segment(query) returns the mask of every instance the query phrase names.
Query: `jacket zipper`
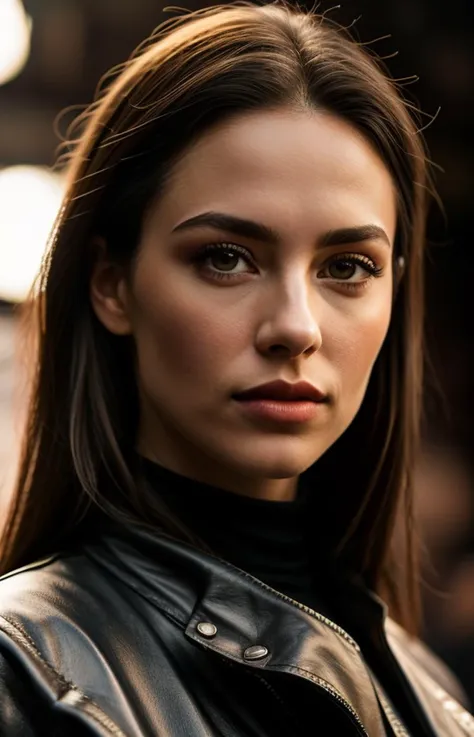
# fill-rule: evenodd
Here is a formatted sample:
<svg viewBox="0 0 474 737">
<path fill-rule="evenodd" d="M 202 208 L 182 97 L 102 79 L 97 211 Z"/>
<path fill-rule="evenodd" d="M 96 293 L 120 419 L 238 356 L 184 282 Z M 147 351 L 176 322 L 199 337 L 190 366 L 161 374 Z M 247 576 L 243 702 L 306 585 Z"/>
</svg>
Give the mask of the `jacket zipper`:
<svg viewBox="0 0 474 737">
<path fill-rule="evenodd" d="M 356 723 L 359 730 L 365 737 L 369 737 L 368 733 L 360 719 L 355 711 L 345 699 L 338 694 L 338 692 L 334 690 L 324 682 L 314 677 L 316 685 L 317 685 L 325 691 L 329 693 L 331 697 L 332 697 L 342 704 L 350 713 Z M 284 708 L 287 710 L 283 701 L 279 695 L 267 681 L 261 676 L 254 674 L 266 687 Z M 405 736 L 409 737 L 409 735 Z"/>
<path fill-rule="evenodd" d="M 396 737 L 410 737 L 404 726 L 392 708 L 382 689 L 372 674 L 375 688 L 377 695 L 393 731 Z"/>
<path fill-rule="evenodd" d="M 283 710 L 288 720 L 293 722 L 293 727 L 297 729 L 293 734 L 300 734 L 301 731 L 296 722 L 293 713 L 288 708 L 284 701 L 276 691 L 260 674 L 249 668 L 247 668 L 248 673 L 261 683 L 263 684 L 265 688 L 278 703 L 279 707 Z M 237 668 L 237 664 L 223 655 L 219 655 L 219 658 L 225 663 L 227 667 L 234 669 Z"/>
<path fill-rule="evenodd" d="M 343 698 L 338 691 L 323 680 L 318 677 L 311 674 L 311 680 L 322 689 L 328 693 L 331 697 L 339 702 L 350 714 L 353 720 L 356 724 L 361 734 L 365 737 L 370 737 L 365 727 L 358 714 L 347 700 Z"/>
<path fill-rule="evenodd" d="M 256 671 L 251 671 L 252 675 L 261 683 L 263 684 L 266 689 L 279 704 L 287 716 L 293 722 L 293 726 L 296 727 L 295 734 L 300 733 L 301 731 L 297 724 L 294 716 L 280 696 L 267 680 L 260 675 L 255 672 Z"/>
<path fill-rule="evenodd" d="M 334 699 L 340 703 L 349 713 L 363 737 L 370 737 L 365 727 L 357 713 L 349 703 L 339 694 L 337 690 L 333 688 L 323 680 L 312 674 L 310 680 L 327 693 Z M 280 696 L 265 678 L 251 669 L 250 672 L 256 679 L 260 681 L 278 702 L 288 716 L 289 712 L 284 702 Z M 225 656 L 221 655 L 222 660 L 232 667 L 235 667 L 235 664 L 228 660 Z M 407 733 L 406 737 L 410 737 Z M 401 736 L 399 737 L 405 737 L 405 735 Z"/>
</svg>

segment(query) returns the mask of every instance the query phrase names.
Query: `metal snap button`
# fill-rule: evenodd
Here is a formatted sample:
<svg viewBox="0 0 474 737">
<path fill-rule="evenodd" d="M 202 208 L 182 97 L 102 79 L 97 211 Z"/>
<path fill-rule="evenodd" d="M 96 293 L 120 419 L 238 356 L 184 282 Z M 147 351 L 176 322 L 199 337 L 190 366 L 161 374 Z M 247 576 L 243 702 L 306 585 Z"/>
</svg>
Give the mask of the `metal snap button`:
<svg viewBox="0 0 474 737">
<path fill-rule="evenodd" d="M 249 647 L 245 650 L 243 655 L 244 659 L 250 661 L 262 659 L 268 655 L 268 650 L 265 646 L 259 645 L 255 645 Z"/>
<path fill-rule="evenodd" d="M 206 638 L 210 638 L 214 637 L 217 633 L 217 628 L 214 624 L 207 622 L 199 622 L 197 625 L 197 629 L 200 634 Z"/>
</svg>

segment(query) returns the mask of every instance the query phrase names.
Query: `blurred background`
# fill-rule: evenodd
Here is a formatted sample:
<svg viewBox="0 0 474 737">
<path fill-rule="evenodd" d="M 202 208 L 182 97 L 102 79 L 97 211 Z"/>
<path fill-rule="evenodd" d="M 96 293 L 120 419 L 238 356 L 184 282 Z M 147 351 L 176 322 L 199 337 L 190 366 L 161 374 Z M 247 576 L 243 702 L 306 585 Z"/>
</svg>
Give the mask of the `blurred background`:
<svg viewBox="0 0 474 737">
<path fill-rule="evenodd" d="M 324 1 L 317 6 L 339 23 L 352 26 L 352 34 L 381 57 L 406 94 L 423 111 L 422 124 L 436 170 L 436 183 L 446 211 L 434 207 L 430 216 L 427 285 L 427 331 L 431 370 L 426 388 L 423 450 L 418 461 L 416 507 L 424 542 L 425 639 L 453 667 L 474 705 L 474 408 L 474 334 L 472 316 L 474 249 L 471 232 L 474 159 L 474 104 L 474 27 L 469 23 L 468 0 L 450 0 L 450 4 L 421 0 L 347 0 L 340 7 Z M 59 136 L 80 108 L 69 109 L 57 120 L 60 110 L 88 104 L 100 77 L 110 67 L 124 60 L 145 36 L 170 15 L 159 0 L 0 0 L 0 513 L 7 500 L 10 480 L 15 466 L 19 420 L 23 406 L 17 365 L 18 322 L 16 306 L 22 302 L 38 267 L 52 222 L 61 200 L 63 179 L 60 171 L 52 171 Z M 180 6 L 190 9 L 206 5 L 188 0 Z"/>
</svg>

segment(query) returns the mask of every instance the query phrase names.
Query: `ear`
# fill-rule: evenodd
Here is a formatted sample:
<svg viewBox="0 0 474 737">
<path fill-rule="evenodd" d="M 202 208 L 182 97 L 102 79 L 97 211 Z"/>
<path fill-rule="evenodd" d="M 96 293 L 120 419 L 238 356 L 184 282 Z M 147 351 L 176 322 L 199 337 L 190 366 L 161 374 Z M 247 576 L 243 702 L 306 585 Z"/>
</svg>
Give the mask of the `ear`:
<svg viewBox="0 0 474 737">
<path fill-rule="evenodd" d="M 128 335 L 132 332 L 132 328 L 130 315 L 131 307 L 130 293 L 126 275 L 125 268 L 117 263 L 110 260 L 107 254 L 107 245 L 104 239 L 98 239 L 93 242 L 94 260 L 90 281 L 90 298 L 93 309 L 100 322 L 112 333 L 118 335 Z"/>
</svg>

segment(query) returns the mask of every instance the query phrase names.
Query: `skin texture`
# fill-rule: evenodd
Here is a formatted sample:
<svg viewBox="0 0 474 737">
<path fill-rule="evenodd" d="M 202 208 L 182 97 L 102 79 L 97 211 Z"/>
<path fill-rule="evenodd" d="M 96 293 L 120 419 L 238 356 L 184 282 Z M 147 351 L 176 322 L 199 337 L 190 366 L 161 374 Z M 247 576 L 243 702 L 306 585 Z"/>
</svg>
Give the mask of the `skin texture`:
<svg viewBox="0 0 474 737">
<path fill-rule="evenodd" d="M 106 246 L 98 257 L 91 281 L 91 300 L 98 318 L 114 334 L 135 336 L 141 415 L 137 446 L 142 454 L 181 474 L 239 493 L 264 499 L 289 500 L 295 495 L 297 477 L 320 457 L 349 426 L 361 405 L 374 362 L 383 343 L 389 325 L 392 302 L 392 250 L 396 227 L 396 197 L 390 174 L 370 144 L 350 125 L 327 113 L 284 109 L 239 115 L 207 132 L 181 156 L 162 195 L 148 207 L 136 259 L 128 273 L 107 261 Z M 251 418 L 232 397 L 234 393 L 277 379 L 310 382 L 329 397 L 312 420 L 301 423 L 277 424 Z M 210 226 L 174 229 L 184 221 L 209 211 L 229 214 L 264 224 L 279 237 L 273 244 Z M 338 229 L 368 225 L 380 226 L 387 236 L 327 245 L 327 234 Z M 245 251 L 228 256 L 219 251 L 198 256 L 199 248 L 221 243 L 236 245 Z M 360 264 L 346 261 L 355 255 L 375 265 L 380 273 L 373 277 Z M 217 278 L 223 272 L 232 278 Z"/>
</svg>

